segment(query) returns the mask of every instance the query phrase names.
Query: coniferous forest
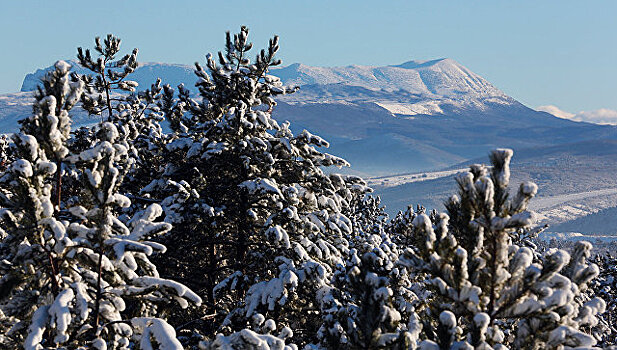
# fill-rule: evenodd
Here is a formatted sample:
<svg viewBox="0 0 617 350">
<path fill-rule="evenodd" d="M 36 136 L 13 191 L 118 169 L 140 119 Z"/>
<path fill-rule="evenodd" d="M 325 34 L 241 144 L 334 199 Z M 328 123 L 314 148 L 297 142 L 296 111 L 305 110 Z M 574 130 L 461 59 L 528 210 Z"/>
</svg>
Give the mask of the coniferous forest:
<svg viewBox="0 0 617 350">
<path fill-rule="evenodd" d="M 539 189 L 533 182 L 510 183 L 511 149 L 494 149 L 488 165 L 474 164 L 456 177 L 458 191 L 445 199 L 445 212 L 428 211 L 409 197 L 409 208 L 390 218 L 363 178 L 337 173 L 348 161 L 327 152 L 328 141 L 307 131 L 295 134 L 287 121 L 273 119 L 277 96 L 295 93 L 298 87 L 284 86 L 269 68 L 280 65 L 278 36 L 273 37 L 264 49 L 253 49 L 246 26 L 234 35 L 227 32 L 224 49 L 195 65 L 198 93 L 157 80 L 146 90 L 130 78 L 138 65 L 138 50 L 126 51 L 114 35 L 96 39 L 92 48 L 77 48 L 77 62 L 91 73 L 76 75 L 68 62 L 58 61 L 37 87 L 31 113 L 20 120 L 20 132 L 0 139 L 0 348 L 13 349 L 406 349 L 538 349 L 607 348 L 617 343 L 617 258 L 593 252 L 591 243 L 581 241 L 568 249 L 555 249 L 535 239 L 544 228 L 535 225 L 535 214 L 527 208 Z M 89 127 L 72 128 L 71 115 L 80 108 L 101 121 Z"/>
</svg>

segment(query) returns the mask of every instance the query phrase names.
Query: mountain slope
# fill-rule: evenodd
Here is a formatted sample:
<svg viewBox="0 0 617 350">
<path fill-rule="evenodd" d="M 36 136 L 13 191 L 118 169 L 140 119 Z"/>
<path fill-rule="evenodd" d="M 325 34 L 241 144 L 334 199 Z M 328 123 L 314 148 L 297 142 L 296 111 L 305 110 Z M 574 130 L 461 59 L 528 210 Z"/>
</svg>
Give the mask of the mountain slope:
<svg viewBox="0 0 617 350">
<path fill-rule="evenodd" d="M 313 67 L 300 64 L 295 64 L 272 71 L 288 84 L 303 85 L 323 85 L 343 83 L 347 85 L 363 87 L 372 90 L 396 91 L 402 90 L 429 98 L 458 98 L 463 96 L 486 97 L 500 97 L 507 98 L 507 96 L 482 78 L 451 59 L 441 59 L 430 61 L 410 61 L 400 65 L 383 67 L 361 66 L 354 65 L 345 67 Z"/>
</svg>

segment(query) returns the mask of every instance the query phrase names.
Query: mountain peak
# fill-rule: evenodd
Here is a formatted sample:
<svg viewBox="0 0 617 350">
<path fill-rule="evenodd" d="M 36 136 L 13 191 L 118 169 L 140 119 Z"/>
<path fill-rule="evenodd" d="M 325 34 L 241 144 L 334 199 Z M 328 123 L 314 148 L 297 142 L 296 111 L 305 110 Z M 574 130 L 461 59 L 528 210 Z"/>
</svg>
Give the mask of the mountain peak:
<svg viewBox="0 0 617 350">
<path fill-rule="evenodd" d="M 448 58 L 438 58 L 440 59 L 428 60 L 411 60 L 398 65 L 394 65 L 391 67 L 395 67 L 407 69 L 415 69 L 428 67 L 436 65 L 442 63 L 453 65 L 458 65 L 458 63 L 452 59 Z"/>
</svg>

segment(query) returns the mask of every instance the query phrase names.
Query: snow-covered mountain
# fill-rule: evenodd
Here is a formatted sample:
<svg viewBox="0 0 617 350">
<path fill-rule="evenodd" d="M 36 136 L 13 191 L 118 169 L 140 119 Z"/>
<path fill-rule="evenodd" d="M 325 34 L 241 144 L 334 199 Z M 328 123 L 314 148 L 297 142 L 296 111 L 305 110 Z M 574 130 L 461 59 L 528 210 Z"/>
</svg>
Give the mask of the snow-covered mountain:
<svg viewBox="0 0 617 350">
<path fill-rule="evenodd" d="M 280 102 L 273 114 L 278 120 L 290 120 L 296 130 L 307 129 L 331 140 L 331 152 L 347 158 L 353 165 L 352 171 L 365 175 L 384 175 L 397 173 L 440 169 L 468 159 L 483 156 L 494 147 L 509 147 L 517 149 L 547 146 L 593 139 L 615 138 L 614 127 L 593 125 L 561 119 L 547 113 L 534 111 L 511 98 L 487 81 L 452 59 L 440 59 L 429 61 L 411 61 L 398 65 L 378 67 L 367 66 L 315 67 L 299 64 L 272 69 L 271 74 L 279 76 L 285 84 L 301 86 L 299 92 L 279 98 Z M 0 98 L 0 128 L 5 132 L 15 131 L 17 127 L 15 120 L 30 113 L 30 92 L 49 68 L 26 75 L 20 93 L 4 95 Z M 175 86 L 182 83 L 192 90 L 196 80 L 191 66 L 159 63 L 143 63 L 131 77 L 144 89 L 160 77 L 166 83 Z M 77 116 L 78 124 L 96 121 L 86 116 Z M 74 70 L 80 73 L 85 72 L 73 61 Z"/>
<path fill-rule="evenodd" d="M 514 104 L 514 100 L 506 95 L 487 81 L 452 59 L 445 58 L 431 61 L 410 61 L 400 65 L 379 67 L 367 66 L 327 67 L 313 67 L 300 64 L 295 64 L 275 70 L 272 73 L 278 76 L 286 83 L 291 85 L 308 86 L 308 93 L 301 93 L 303 101 L 307 101 L 306 96 L 312 92 L 313 98 L 319 101 L 335 101 L 339 100 L 352 101 L 375 102 L 392 113 L 404 115 L 426 114 L 430 115 L 443 114 L 443 106 L 474 107 L 482 109 L 485 103 Z M 363 89 L 346 89 L 346 93 L 340 94 L 340 85 L 358 87 Z M 323 94 L 324 90 L 329 91 L 327 95 Z"/>
<path fill-rule="evenodd" d="M 353 65 L 345 67 L 312 67 L 297 63 L 275 70 L 275 74 L 289 84 L 306 85 L 318 84 L 322 85 L 343 83 L 347 85 L 361 86 L 371 90 L 387 90 L 391 91 L 404 90 L 416 94 L 426 95 L 428 97 L 437 98 L 445 96 L 456 97 L 463 95 L 492 96 L 505 96 L 502 92 L 480 77 L 452 59 L 444 58 L 430 61 L 410 61 L 399 65 L 379 67 Z"/>
<path fill-rule="evenodd" d="M 278 76 L 286 84 L 304 87 L 301 93 L 289 96 L 285 100 L 291 102 L 330 102 L 334 101 L 357 102 L 374 102 L 392 113 L 403 115 L 438 115 L 444 113 L 444 107 L 448 109 L 466 107 L 485 109 L 486 103 L 510 105 L 516 102 L 484 79 L 452 59 L 445 58 L 429 61 L 410 61 L 399 65 L 378 67 L 353 65 L 345 67 L 314 67 L 296 63 L 285 67 L 271 69 L 271 74 Z M 192 66 L 176 64 L 156 63 L 143 63 L 132 75 L 131 79 L 137 81 L 141 88 L 146 88 L 159 76 L 165 83 L 175 86 L 183 83 L 190 89 L 194 89 L 195 78 Z M 34 90 L 42 77 L 51 68 L 49 67 L 27 75 L 23 81 L 21 91 L 25 92 Z M 82 74 L 87 72 L 74 61 L 69 61 L 73 66 L 75 71 Z"/>
</svg>

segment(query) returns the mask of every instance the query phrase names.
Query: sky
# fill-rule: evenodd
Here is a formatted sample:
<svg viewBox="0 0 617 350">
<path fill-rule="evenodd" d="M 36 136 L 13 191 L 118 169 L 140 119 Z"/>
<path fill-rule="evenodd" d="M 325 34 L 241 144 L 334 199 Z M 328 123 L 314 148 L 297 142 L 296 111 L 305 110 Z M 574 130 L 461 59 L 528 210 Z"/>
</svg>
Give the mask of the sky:
<svg viewBox="0 0 617 350">
<path fill-rule="evenodd" d="M 275 34 L 281 37 L 279 55 L 285 65 L 297 62 L 314 66 L 391 65 L 413 60 L 427 60 L 445 57 L 452 58 L 488 80 L 507 94 L 531 107 L 554 108 L 573 116 L 600 110 L 616 111 L 617 104 L 617 1 L 522 0 L 514 1 L 497 0 L 453 1 L 432 0 L 348 1 L 344 0 L 196 1 L 114 1 L 21 1 L 3 1 L 0 12 L 0 93 L 18 92 L 25 74 L 50 65 L 57 60 L 74 58 L 77 46 L 92 47 L 94 37 L 112 33 L 122 38 L 126 52 L 138 46 L 140 60 L 189 64 L 204 60 L 205 54 L 223 49 L 225 30 L 237 31 L 241 25 L 248 25 L 255 47 L 264 47 L 269 37 Z"/>
</svg>

